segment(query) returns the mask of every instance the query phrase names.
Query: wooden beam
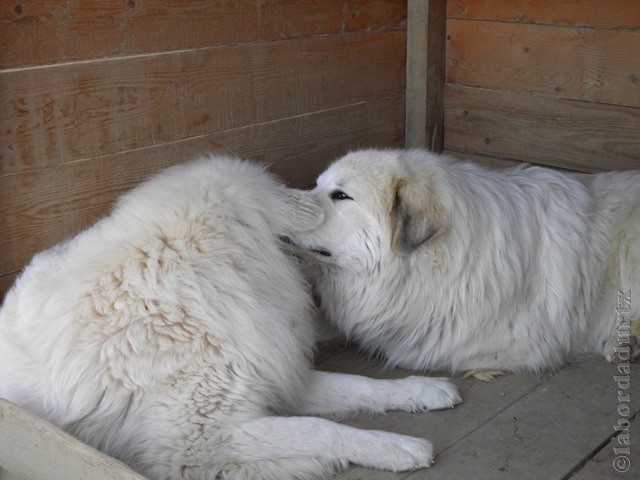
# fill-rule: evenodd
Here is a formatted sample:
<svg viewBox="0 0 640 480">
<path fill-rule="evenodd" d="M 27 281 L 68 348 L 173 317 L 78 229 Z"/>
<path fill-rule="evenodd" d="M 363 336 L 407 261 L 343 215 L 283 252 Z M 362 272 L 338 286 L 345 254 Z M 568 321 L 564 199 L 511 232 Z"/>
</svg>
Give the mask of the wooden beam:
<svg viewBox="0 0 640 480">
<path fill-rule="evenodd" d="M 142 480 L 146 479 L 121 462 L 85 444 L 46 421 L 35 416 L 7 400 L 0 399 L 0 474 L 0 478 L 18 478 L 27 479 L 46 478 L 51 480 L 75 478 L 82 478 L 100 480 Z"/>
<path fill-rule="evenodd" d="M 445 66 L 446 0 L 409 0 L 407 19 L 406 118 L 405 146 L 410 147 L 425 147 L 440 153 L 443 147 L 444 85 Z"/>
</svg>

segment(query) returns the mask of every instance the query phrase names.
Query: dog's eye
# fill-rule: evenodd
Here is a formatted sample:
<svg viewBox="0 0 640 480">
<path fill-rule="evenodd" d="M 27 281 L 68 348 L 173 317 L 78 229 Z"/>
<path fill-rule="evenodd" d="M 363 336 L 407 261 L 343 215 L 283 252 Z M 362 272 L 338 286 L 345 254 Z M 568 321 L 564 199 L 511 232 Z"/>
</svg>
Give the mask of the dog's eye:
<svg viewBox="0 0 640 480">
<path fill-rule="evenodd" d="M 344 192 L 340 190 L 336 190 L 331 193 L 331 199 L 334 200 L 352 200 L 352 198 Z"/>
</svg>

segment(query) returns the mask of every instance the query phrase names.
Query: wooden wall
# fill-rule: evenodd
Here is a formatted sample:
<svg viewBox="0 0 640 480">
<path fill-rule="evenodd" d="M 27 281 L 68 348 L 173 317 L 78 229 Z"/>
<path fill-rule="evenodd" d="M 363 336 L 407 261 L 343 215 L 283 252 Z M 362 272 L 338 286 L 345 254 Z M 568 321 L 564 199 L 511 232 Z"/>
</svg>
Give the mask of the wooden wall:
<svg viewBox="0 0 640 480">
<path fill-rule="evenodd" d="M 636 0 L 508 0 L 502 1 L 478 0 L 449 0 L 447 4 L 446 47 L 446 72 L 444 92 L 444 149 L 456 155 L 477 155 L 539 163 L 585 171 L 640 168 L 640 2 Z"/>
<path fill-rule="evenodd" d="M 271 164 L 274 171 L 296 186 L 309 186 L 328 161 L 359 145 L 398 146 L 403 144 L 406 34 L 406 2 L 395 0 L 239 0 L 232 2 L 153 0 L 31 0 L 0 3 L 0 296 L 34 253 L 80 231 L 105 214 L 116 197 L 158 169 L 205 151 L 224 151 Z"/>
</svg>

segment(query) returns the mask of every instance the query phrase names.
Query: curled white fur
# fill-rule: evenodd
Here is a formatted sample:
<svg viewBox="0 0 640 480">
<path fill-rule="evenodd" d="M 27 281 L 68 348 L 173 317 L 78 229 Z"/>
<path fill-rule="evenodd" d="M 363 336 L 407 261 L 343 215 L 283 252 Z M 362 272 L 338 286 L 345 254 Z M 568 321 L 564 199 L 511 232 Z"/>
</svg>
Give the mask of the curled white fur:
<svg viewBox="0 0 640 480">
<path fill-rule="evenodd" d="M 291 239 L 318 265 L 314 273 L 322 304 L 330 319 L 344 332 L 371 352 L 383 353 L 389 364 L 418 369 L 472 369 L 537 370 L 560 365 L 576 354 L 596 352 L 610 356 L 614 345 L 610 340 L 615 331 L 618 290 L 640 292 L 640 172 L 573 174 L 537 167 L 491 171 L 476 165 L 421 151 L 367 150 L 348 154 L 321 175 L 311 196 L 325 207 L 325 221 L 320 227 Z M 401 227 L 408 236 L 412 228 L 421 228 L 429 234 L 420 245 L 391 249 Z M 393 196 L 396 188 L 409 188 L 413 209 L 403 206 L 404 199 Z M 632 321 L 640 320 L 640 301 L 635 301 L 630 316 Z M 337 201 L 331 194 L 343 191 L 349 199 Z"/>
<path fill-rule="evenodd" d="M 368 466 L 399 470 L 429 466 L 433 457 L 429 441 L 379 432 L 362 431 L 317 418 L 276 415 L 342 415 L 361 410 L 444 408 L 460 401 L 454 386 L 444 380 L 423 378 L 403 379 L 406 392 L 397 390 L 398 383 L 312 371 L 311 363 L 314 341 L 313 307 L 307 286 L 293 258 L 281 252 L 277 237 L 316 227 L 322 220 L 322 210 L 301 192 L 288 189 L 257 166 L 228 158 L 208 157 L 168 169 L 122 197 L 110 215 L 76 237 L 35 257 L 8 294 L 0 314 L 0 395 L 23 406 L 153 478 L 302 478 L 324 475 L 353 461 Z"/>
</svg>

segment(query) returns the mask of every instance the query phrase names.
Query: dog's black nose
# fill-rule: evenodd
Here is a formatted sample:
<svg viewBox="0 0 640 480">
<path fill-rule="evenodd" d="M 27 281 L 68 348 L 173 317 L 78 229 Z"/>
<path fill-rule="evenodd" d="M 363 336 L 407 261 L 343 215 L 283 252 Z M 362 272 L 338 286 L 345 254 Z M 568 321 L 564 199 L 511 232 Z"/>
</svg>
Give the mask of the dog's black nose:
<svg viewBox="0 0 640 480">
<path fill-rule="evenodd" d="M 278 237 L 280 241 L 287 244 L 291 244 L 293 243 L 291 239 L 288 237 L 283 235 L 279 235 Z"/>
</svg>

